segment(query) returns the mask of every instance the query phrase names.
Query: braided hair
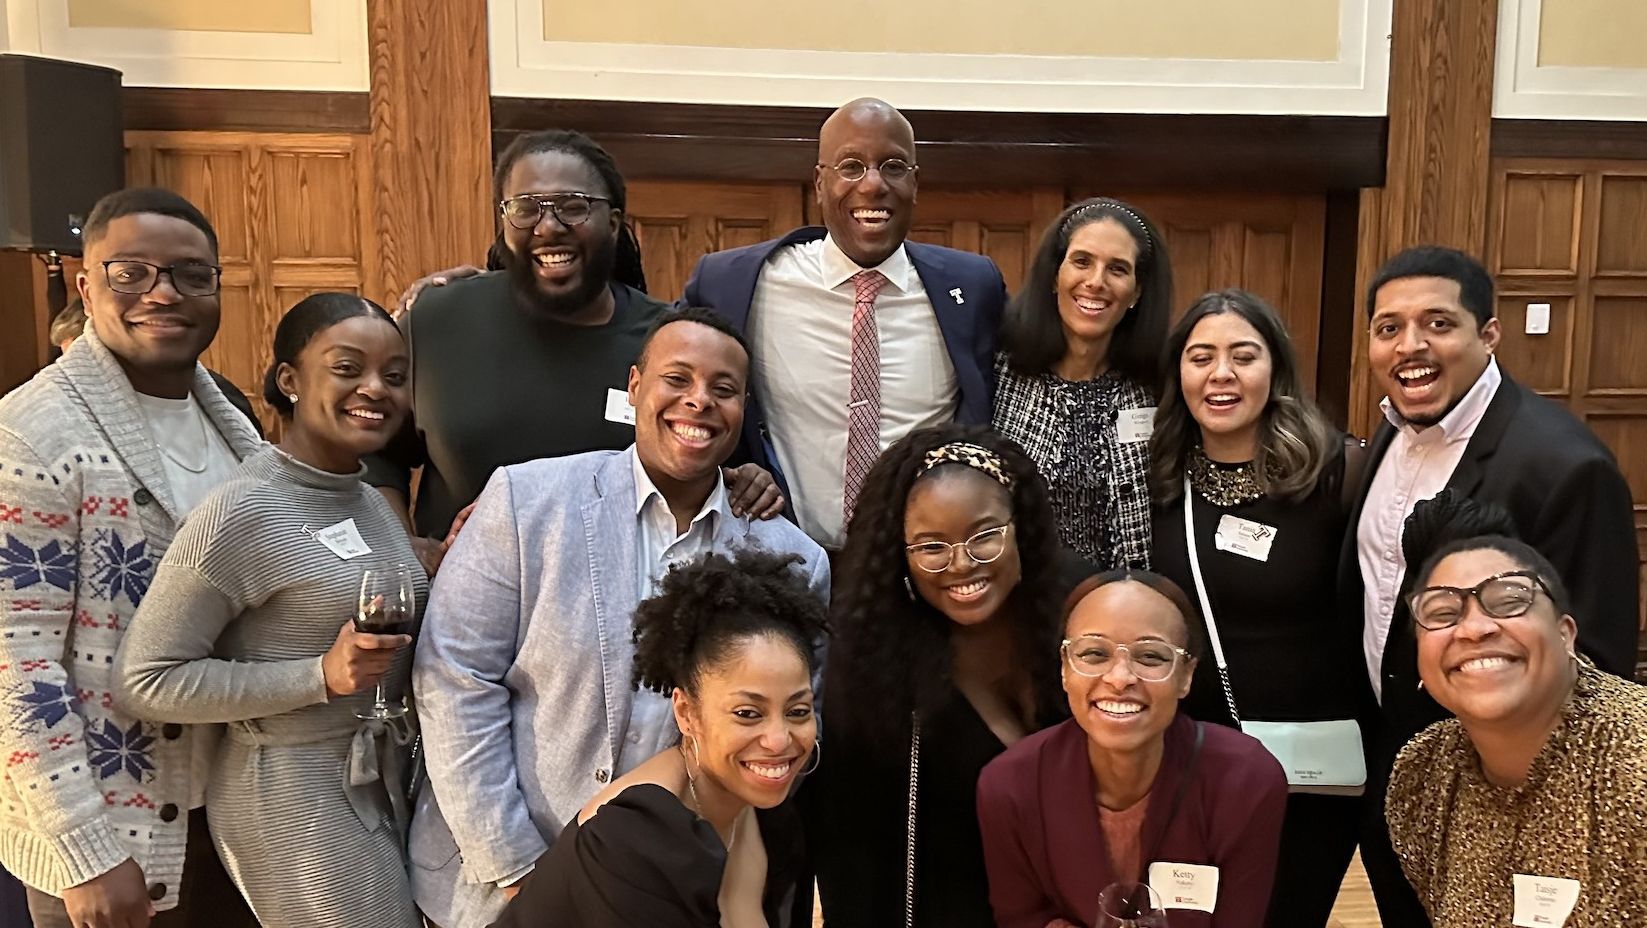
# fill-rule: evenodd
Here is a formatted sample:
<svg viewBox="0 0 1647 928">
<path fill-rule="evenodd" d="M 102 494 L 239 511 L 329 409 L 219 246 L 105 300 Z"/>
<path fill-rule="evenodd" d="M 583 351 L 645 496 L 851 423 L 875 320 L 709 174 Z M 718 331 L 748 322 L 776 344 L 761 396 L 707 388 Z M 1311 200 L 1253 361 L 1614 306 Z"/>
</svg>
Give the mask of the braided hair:
<svg viewBox="0 0 1647 928">
<path fill-rule="evenodd" d="M 730 557 L 715 553 L 668 570 L 653 596 L 640 603 L 633 617 L 635 651 L 633 685 L 666 695 L 678 687 L 695 696 L 703 674 L 724 665 L 744 640 L 767 636 L 788 643 L 803 660 L 811 677 L 818 667 L 817 648 L 827 633 L 826 609 L 820 597 L 811 590 L 806 576 L 794 567 L 803 561 L 799 556 L 749 548 Z"/>
<path fill-rule="evenodd" d="M 647 289 L 639 242 L 628 222 L 626 186 L 622 175 L 609 153 L 586 135 L 572 130 L 551 129 L 517 136 L 499 156 L 494 176 L 494 199 L 501 201 L 510 173 L 521 159 L 530 155 L 553 152 L 567 154 L 582 160 L 599 176 L 613 209 L 621 211 L 624 216 L 618 234 L 613 275 L 615 280 L 644 293 Z"/>
</svg>

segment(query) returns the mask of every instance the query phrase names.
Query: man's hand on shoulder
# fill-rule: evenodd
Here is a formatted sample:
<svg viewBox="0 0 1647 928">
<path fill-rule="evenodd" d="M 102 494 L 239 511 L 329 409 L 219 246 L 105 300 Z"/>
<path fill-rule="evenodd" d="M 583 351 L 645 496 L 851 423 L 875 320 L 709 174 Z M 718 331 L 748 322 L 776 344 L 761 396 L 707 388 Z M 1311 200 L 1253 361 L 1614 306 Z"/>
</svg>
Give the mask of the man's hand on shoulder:
<svg viewBox="0 0 1647 928">
<path fill-rule="evenodd" d="M 778 516 L 782 511 L 786 502 L 771 474 L 757 465 L 751 463 L 732 468 L 722 468 L 726 480 L 729 505 L 734 515 L 769 520 Z"/>
</svg>

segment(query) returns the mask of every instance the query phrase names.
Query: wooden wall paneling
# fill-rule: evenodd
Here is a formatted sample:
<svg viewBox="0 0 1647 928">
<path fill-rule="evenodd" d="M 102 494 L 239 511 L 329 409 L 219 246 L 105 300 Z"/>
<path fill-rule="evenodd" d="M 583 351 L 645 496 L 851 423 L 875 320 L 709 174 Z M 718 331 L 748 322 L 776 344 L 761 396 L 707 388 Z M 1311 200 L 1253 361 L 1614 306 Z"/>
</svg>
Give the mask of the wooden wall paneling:
<svg viewBox="0 0 1647 928">
<path fill-rule="evenodd" d="M 360 293 L 376 268 L 372 239 L 370 150 L 365 135 L 241 132 L 154 132 L 128 131 L 128 179 L 134 183 L 153 183 L 172 188 L 205 210 L 218 233 L 223 270 L 220 331 L 202 361 L 226 376 L 253 400 L 272 435 L 278 423 L 261 401 L 262 378 L 269 362 L 274 329 L 285 310 L 307 294 L 325 289 Z"/>
<path fill-rule="evenodd" d="M 495 236 L 489 143 L 491 136 L 486 0 L 445 0 L 439 3 L 407 3 L 400 0 L 367 0 L 368 32 L 371 47 L 369 108 L 371 160 L 373 164 L 373 244 L 379 252 L 364 294 L 388 307 L 408 283 L 434 270 L 478 261 Z"/>
<path fill-rule="evenodd" d="M 649 292 L 658 299 L 673 300 L 681 295 L 695 262 L 706 253 L 757 243 L 777 237 L 803 224 L 802 189 L 800 184 L 739 184 L 657 181 L 628 182 L 629 219 L 639 240 Z"/>
<path fill-rule="evenodd" d="M 1115 189 L 1255 189 L 1312 192 L 1380 184 L 1384 173 L 1384 121 L 1381 117 L 967 112 L 905 109 L 916 133 L 923 185 L 994 189 L 1039 185 L 1069 189 L 1103 182 Z M 495 151 L 521 132 L 556 127 L 585 131 L 609 149 L 628 178 L 806 182 L 816 159 L 817 131 L 830 111 L 821 108 L 712 105 L 498 97 L 492 100 Z"/>
<path fill-rule="evenodd" d="M 1365 439 L 1371 439 L 1382 417 L 1378 407 L 1383 396 L 1376 386 L 1368 361 L 1370 342 L 1370 315 L 1366 300 L 1366 293 L 1379 265 L 1385 259 L 1383 233 L 1384 211 L 1382 188 L 1364 188 L 1359 193 L 1359 201 L 1356 269 L 1354 289 L 1355 299 L 1353 339 L 1350 357 L 1350 387 L 1347 426 L 1349 432 Z"/>
<path fill-rule="evenodd" d="M 1488 263 L 1500 288 L 1499 314 L 1504 333 L 1498 356 L 1511 375 L 1564 402 L 1612 449 L 1630 486 L 1634 501 L 1643 583 L 1647 589 L 1647 363 L 1647 241 L 1641 217 L 1647 214 L 1647 161 L 1505 158 L 1494 161 Z M 1550 334 L 1532 336 L 1524 331 L 1528 303 L 1550 303 L 1552 310 Z M 1643 628 L 1647 632 L 1647 607 L 1644 603 Z"/>
<path fill-rule="evenodd" d="M 1408 246 L 1426 243 L 1447 245 L 1480 256 L 1487 246 L 1493 87 L 1499 0 L 1393 0 L 1386 159 L 1382 193 L 1377 198 L 1384 212 L 1375 225 L 1376 237 L 1363 248 L 1357 274 L 1362 283 L 1369 282 L 1382 262 Z M 1352 356 L 1351 431 L 1374 428 L 1380 414 L 1363 343 Z"/>
<path fill-rule="evenodd" d="M 25 382 L 48 361 L 47 333 L 50 321 L 46 303 L 44 267 L 34 255 L 15 251 L 0 251 L 0 293 L 5 293 L 10 304 L 5 308 L 4 333 L 0 338 L 0 396 Z M 72 301 L 75 283 L 72 276 L 66 282 Z"/>
<path fill-rule="evenodd" d="M 262 90 L 214 88 L 126 87 L 121 90 L 121 108 L 126 130 L 366 133 L 370 129 L 369 96 L 366 92 Z"/>
<path fill-rule="evenodd" d="M 1061 187 L 1030 187 L 1007 190 L 965 190 L 940 187 L 920 190 L 909 237 L 913 240 L 983 254 L 996 262 L 1010 292 L 1016 292 L 1023 282 L 1045 229 L 1055 220 L 1066 204 Z M 809 199 L 813 222 L 817 222 L 815 202 Z"/>
<path fill-rule="evenodd" d="M 1157 225 L 1169 248 L 1174 272 L 1174 319 L 1205 292 L 1234 287 L 1250 290 L 1278 309 L 1294 343 L 1303 381 L 1314 385 L 1321 321 L 1323 259 L 1325 243 L 1326 203 L 1325 194 L 1131 194 L 1107 192 L 1137 206 Z"/>
</svg>

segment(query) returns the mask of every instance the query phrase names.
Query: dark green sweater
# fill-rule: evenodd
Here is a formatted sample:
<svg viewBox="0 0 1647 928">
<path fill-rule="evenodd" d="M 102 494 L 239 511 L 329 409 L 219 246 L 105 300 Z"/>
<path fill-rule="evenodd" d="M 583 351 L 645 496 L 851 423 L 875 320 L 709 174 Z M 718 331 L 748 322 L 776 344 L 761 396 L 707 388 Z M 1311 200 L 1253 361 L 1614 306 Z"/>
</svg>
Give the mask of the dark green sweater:
<svg viewBox="0 0 1647 928">
<path fill-rule="evenodd" d="M 367 482 L 408 491 L 411 469 L 423 466 L 413 521 L 419 535 L 443 537 L 457 512 L 477 498 L 495 468 L 534 459 L 605 449 L 620 450 L 634 442 L 634 426 L 607 420 L 608 390 L 625 391 L 628 372 L 651 325 L 668 307 L 639 291 L 614 283 L 616 306 L 612 320 L 601 326 L 570 325 L 534 316 L 515 302 L 506 272 L 492 272 L 425 291 L 402 323 L 412 350 L 414 419 L 385 453 L 368 460 Z"/>
</svg>

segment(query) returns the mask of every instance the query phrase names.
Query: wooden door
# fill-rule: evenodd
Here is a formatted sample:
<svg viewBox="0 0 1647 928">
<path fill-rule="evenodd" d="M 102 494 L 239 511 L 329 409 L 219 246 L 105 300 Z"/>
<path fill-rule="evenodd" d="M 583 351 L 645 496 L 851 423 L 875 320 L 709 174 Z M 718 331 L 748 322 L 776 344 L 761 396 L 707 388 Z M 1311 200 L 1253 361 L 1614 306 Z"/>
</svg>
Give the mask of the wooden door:
<svg viewBox="0 0 1647 928">
<path fill-rule="evenodd" d="M 1526 386 L 1568 405 L 1612 450 L 1629 484 L 1634 504 L 1642 572 L 1644 614 L 1647 610 L 1647 163 L 1583 160 L 1496 159 L 1489 203 L 1489 264 L 1499 287 L 1497 312 L 1505 334 L 1497 354 L 1505 369 Z M 1548 305 L 1548 334 L 1528 334 L 1529 306 Z"/>
<path fill-rule="evenodd" d="M 697 260 L 707 253 L 752 244 L 777 237 L 803 224 L 802 187 L 798 184 L 743 184 L 659 181 L 635 181 L 628 184 L 629 218 L 639 241 L 650 295 L 669 302 L 679 298 Z"/>
<path fill-rule="evenodd" d="M 261 400 L 263 376 L 270 362 L 274 330 L 284 312 L 309 293 L 329 290 L 361 293 L 363 282 L 373 278 L 377 252 L 363 245 L 370 240 L 370 164 L 364 135 L 291 134 L 243 132 L 127 132 L 127 179 L 133 184 L 151 184 L 175 190 L 202 209 L 211 220 L 220 240 L 222 319 L 218 335 L 201 361 L 225 376 L 251 398 L 271 436 L 277 434 L 278 421 Z"/>
<path fill-rule="evenodd" d="M 1120 194 L 1106 192 L 1138 207 L 1158 227 L 1169 248 L 1174 274 L 1175 320 L 1203 293 L 1236 286 L 1264 298 L 1278 310 L 1293 340 L 1303 383 L 1315 384 L 1320 332 L 1326 205 L 1322 194 Z"/>
<path fill-rule="evenodd" d="M 1009 292 L 1016 293 L 1022 284 L 1046 228 L 1054 221 L 1065 205 L 1064 191 L 1056 186 L 1004 190 L 959 190 L 940 188 L 920 190 L 909 239 L 985 255 L 997 263 Z"/>
</svg>

